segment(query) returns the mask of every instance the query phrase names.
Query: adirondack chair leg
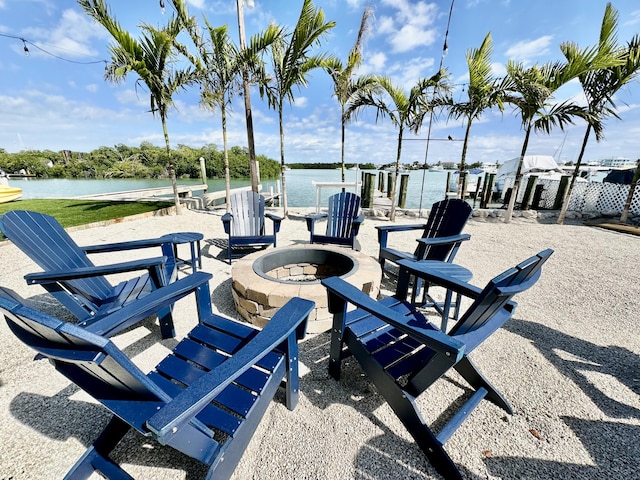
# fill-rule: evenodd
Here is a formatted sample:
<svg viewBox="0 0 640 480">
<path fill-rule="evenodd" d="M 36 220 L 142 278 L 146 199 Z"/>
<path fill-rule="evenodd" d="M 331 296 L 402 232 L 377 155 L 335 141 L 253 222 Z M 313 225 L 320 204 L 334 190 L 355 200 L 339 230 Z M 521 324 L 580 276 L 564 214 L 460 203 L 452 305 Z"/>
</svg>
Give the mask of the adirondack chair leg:
<svg viewBox="0 0 640 480">
<path fill-rule="evenodd" d="M 336 380 L 340 380 L 342 353 L 344 346 L 344 318 L 346 314 L 346 303 L 334 294 L 329 294 L 329 308 L 330 312 L 334 313 L 333 322 L 331 333 L 330 356 L 328 370 L 330 376 Z M 336 303 L 334 311 L 334 302 Z"/>
<path fill-rule="evenodd" d="M 64 478 L 65 480 L 88 479 L 93 473 L 97 471 L 107 478 L 115 480 L 135 480 L 107 456 L 114 449 L 131 428 L 117 417 L 113 417 L 107 426 L 100 435 L 77 462 Z"/>
<path fill-rule="evenodd" d="M 351 347 L 353 354 L 359 361 L 367 376 L 376 387 L 378 391 L 385 399 L 433 466 L 446 479 L 462 479 L 460 472 L 419 412 L 413 396 L 399 387 L 391 376 L 384 371 L 372 358 L 369 352 L 364 348 L 360 342 L 356 341 Z"/>
<path fill-rule="evenodd" d="M 164 339 L 175 338 L 175 330 L 172 315 L 172 308 L 171 307 L 163 310 L 158 313 L 158 319 L 161 333 L 161 337 Z"/>
<path fill-rule="evenodd" d="M 287 367 L 285 391 L 286 395 L 285 403 L 288 409 L 292 411 L 297 405 L 299 398 L 299 371 L 298 360 L 299 354 L 297 340 L 295 335 L 291 335 L 287 340 L 286 345 L 286 363 Z"/>
<path fill-rule="evenodd" d="M 494 387 L 478 369 L 469 357 L 465 355 L 454 367 L 457 372 L 464 378 L 466 382 L 476 390 L 483 388 L 487 390 L 486 398 L 510 414 L 513 414 L 513 410 L 511 406 L 504 396 Z"/>
</svg>

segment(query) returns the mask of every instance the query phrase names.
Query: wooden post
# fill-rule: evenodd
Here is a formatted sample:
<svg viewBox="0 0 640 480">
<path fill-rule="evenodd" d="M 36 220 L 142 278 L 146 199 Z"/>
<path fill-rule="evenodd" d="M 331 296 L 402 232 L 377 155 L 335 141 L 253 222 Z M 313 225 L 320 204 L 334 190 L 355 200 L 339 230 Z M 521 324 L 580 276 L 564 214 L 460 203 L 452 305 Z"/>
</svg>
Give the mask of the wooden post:
<svg viewBox="0 0 640 480">
<path fill-rule="evenodd" d="M 400 174 L 400 189 L 399 196 L 398 207 L 404 209 L 406 204 L 407 188 L 408 188 L 409 174 Z"/>
<path fill-rule="evenodd" d="M 451 171 L 447 171 L 446 185 L 445 194 L 445 199 L 448 199 L 451 192 L 450 189 L 451 175 Z"/>
<path fill-rule="evenodd" d="M 384 173 L 382 170 L 378 175 L 378 191 L 383 192 L 384 192 L 385 188 L 385 178 Z"/>
<path fill-rule="evenodd" d="M 534 175 L 529 177 L 525 190 L 521 206 L 521 210 L 528 210 L 531 202 L 530 202 L 532 195 L 534 191 L 535 185 L 537 183 L 538 177 Z"/>
<path fill-rule="evenodd" d="M 362 195 L 362 208 L 371 208 L 373 203 L 373 178 L 374 174 L 366 173 L 363 172 Z"/>
<path fill-rule="evenodd" d="M 393 200 L 392 195 L 393 197 L 393 190 L 395 182 L 394 172 L 388 172 L 387 177 L 387 197 L 392 199 L 393 202 Z"/>
<path fill-rule="evenodd" d="M 206 170 L 205 159 L 202 157 L 199 158 L 200 166 L 200 171 L 202 182 L 203 184 L 207 185 L 207 175 Z M 205 194 L 208 192 L 208 188 L 205 188 L 204 192 Z"/>
<path fill-rule="evenodd" d="M 482 183 L 482 179 L 478 178 L 475 192 L 473 198 L 473 208 L 475 208 L 476 204 L 479 195 L 483 194 L 482 188 L 481 187 Z"/>
<path fill-rule="evenodd" d="M 557 210 L 561 209 L 563 201 L 571 176 L 563 175 L 560 180 L 560 183 L 558 189 L 557 195 L 556 195 L 552 209 Z"/>
<path fill-rule="evenodd" d="M 544 185 L 542 184 L 537 184 L 535 187 L 532 203 L 533 208 L 537 210 L 540 209 L 540 204 L 542 199 L 542 195 L 544 191 Z"/>
</svg>

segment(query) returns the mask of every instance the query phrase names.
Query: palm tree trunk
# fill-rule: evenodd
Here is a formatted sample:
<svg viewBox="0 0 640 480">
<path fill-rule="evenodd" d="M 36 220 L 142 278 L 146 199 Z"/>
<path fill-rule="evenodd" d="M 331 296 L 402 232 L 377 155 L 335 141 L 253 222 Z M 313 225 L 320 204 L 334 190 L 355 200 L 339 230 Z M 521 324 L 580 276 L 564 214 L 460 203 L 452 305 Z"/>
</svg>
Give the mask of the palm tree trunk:
<svg viewBox="0 0 640 480">
<path fill-rule="evenodd" d="M 182 213 L 179 198 L 175 174 L 175 170 L 171 161 L 171 154 L 168 131 L 166 121 L 166 116 L 161 113 L 161 120 L 165 142 L 165 144 L 170 163 L 170 167 L 169 170 L 172 184 L 176 214 L 179 215 Z"/>
<path fill-rule="evenodd" d="M 284 218 L 288 218 L 288 204 L 287 200 L 286 179 L 286 171 L 284 151 L 284 138 L 283 119 L 283 115 L 282 113 L 283 107 L 281 103 L 278 107 L 279 119 L 280 143 L 281 169 L 282 192 L 283 214 Z"/>
<path fill-rule="evenodd" d="M 464 172 L 466 164 L 466 157 L 468 142 L 472 120 L 469 117 L 465 133 L 462 152 L 461 156 L 460 171 L 458 182 L 457 198 L 464 199 L 465 195 L 465 192 L 463 192 L 463 188 L 465 176 Z"/>
<path fill-rule="evenodd" d="M 344 184 L 345 180 L 345 130 L 344 109 L 344 105 L 341 105 L 341 111 L 342 115 L 341 119 L 341 180 Z M 342 191 L 345 191 L 344 187 Z M 356 181 L 357 183 L 357 178 Z"/>
<path fill-rule="evenodd" d="M 521 175 L 522 166 L 528 145 L 531 128 L 531 124 L 530 122 L 526 130 L 525 137 L 515 177 L 514 184 L 509 201 L 509 204 L 506 212 L 505 217 L 504 223 L 510 223 L 512 216 L 515 204 L 519 186 L 521 179 L 522 173 Z"/>
<path fill-rule="evenodd" d="M 591 128 L 591 124 L 588 123 L 586 131 L 584 136 L 582 145 L 575 167 L 572 177 L 571 181 L 563 199 L 562 206 L 557 220 L 557 224 L 562 225 L 564 222 L 570 201 L 571 195 L 577 178 L 579 174 L 579 170 L 584 153 L 586 149 L 587 142 L 590 135 Z"/>
<path fill-rule="evenodd" d="M 229 159 L 228 152 L 227 133 L 226 108 L 224 102 L 222 102 L 221 107 L 221 116 L 223 139 L 224 162 L 225 174 L 225 192 L 226 208 L 226 212 L 231 212 L 230 203 L 230 182 Z"/>
<path fill-rule="evenodd" d="M 394 175 L 394 179 L 393 186 L 391 194 L 391 202 L 392 200 L 390 215 L 390 221 L 395 221 L 396 203 L 396 193 L 398 180 L 401 155 L 403 132 L 402 126 L 399 129 L 398 141 L 397 156 Z"/>
</svg>

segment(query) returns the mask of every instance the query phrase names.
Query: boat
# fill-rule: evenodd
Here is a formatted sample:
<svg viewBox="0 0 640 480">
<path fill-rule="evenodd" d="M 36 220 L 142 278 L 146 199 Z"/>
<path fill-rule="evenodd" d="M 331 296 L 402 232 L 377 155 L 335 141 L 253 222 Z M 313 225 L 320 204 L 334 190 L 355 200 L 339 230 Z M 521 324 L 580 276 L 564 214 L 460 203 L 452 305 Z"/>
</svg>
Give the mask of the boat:
<svg viewBox="0 0 640 480">
<path fill-rule="evenodd" d="M 7 176 L 4 171 L 0 170 L 0 203 L 7 203 L 19 199 L 22 195 L 22 188 L 12 187 L 8 184 L 8 180 Z"/>
<path fill-rule="evenodd" d="M 526 185 L 529 177 L 533 175 L 537 176 L 539 180 L 560 180 L 562 176 L 566 174 L 551 155 L 525 155 L 523 161 L 521 171 L 522 178 L 521 185 Z M 508 189 L 513 187 L 515 181 L 515 177 L 520 157 L 516 157 L 509 160 L 500 165 L 496 174 L 495 188 L 502 199 Z M 583 178 L 577 177 L 576 181 L 587 181 Z"/>
</svg>

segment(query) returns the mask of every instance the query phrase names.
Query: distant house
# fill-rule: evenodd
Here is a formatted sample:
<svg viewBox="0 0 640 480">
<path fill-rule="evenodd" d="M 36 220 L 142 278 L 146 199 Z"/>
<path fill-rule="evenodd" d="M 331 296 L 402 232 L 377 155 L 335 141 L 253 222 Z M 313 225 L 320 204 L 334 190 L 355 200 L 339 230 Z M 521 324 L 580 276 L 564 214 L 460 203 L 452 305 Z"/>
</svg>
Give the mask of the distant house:
<svg viewBox="0 0 640 480">
<path fill-rule="evenodd" d="M 442 161 L 441 164 L 442 168 L 446 170 L 454 170 L 458 168 L 457 163 L 455 162 L 446 161 Z"/>
</svg>

